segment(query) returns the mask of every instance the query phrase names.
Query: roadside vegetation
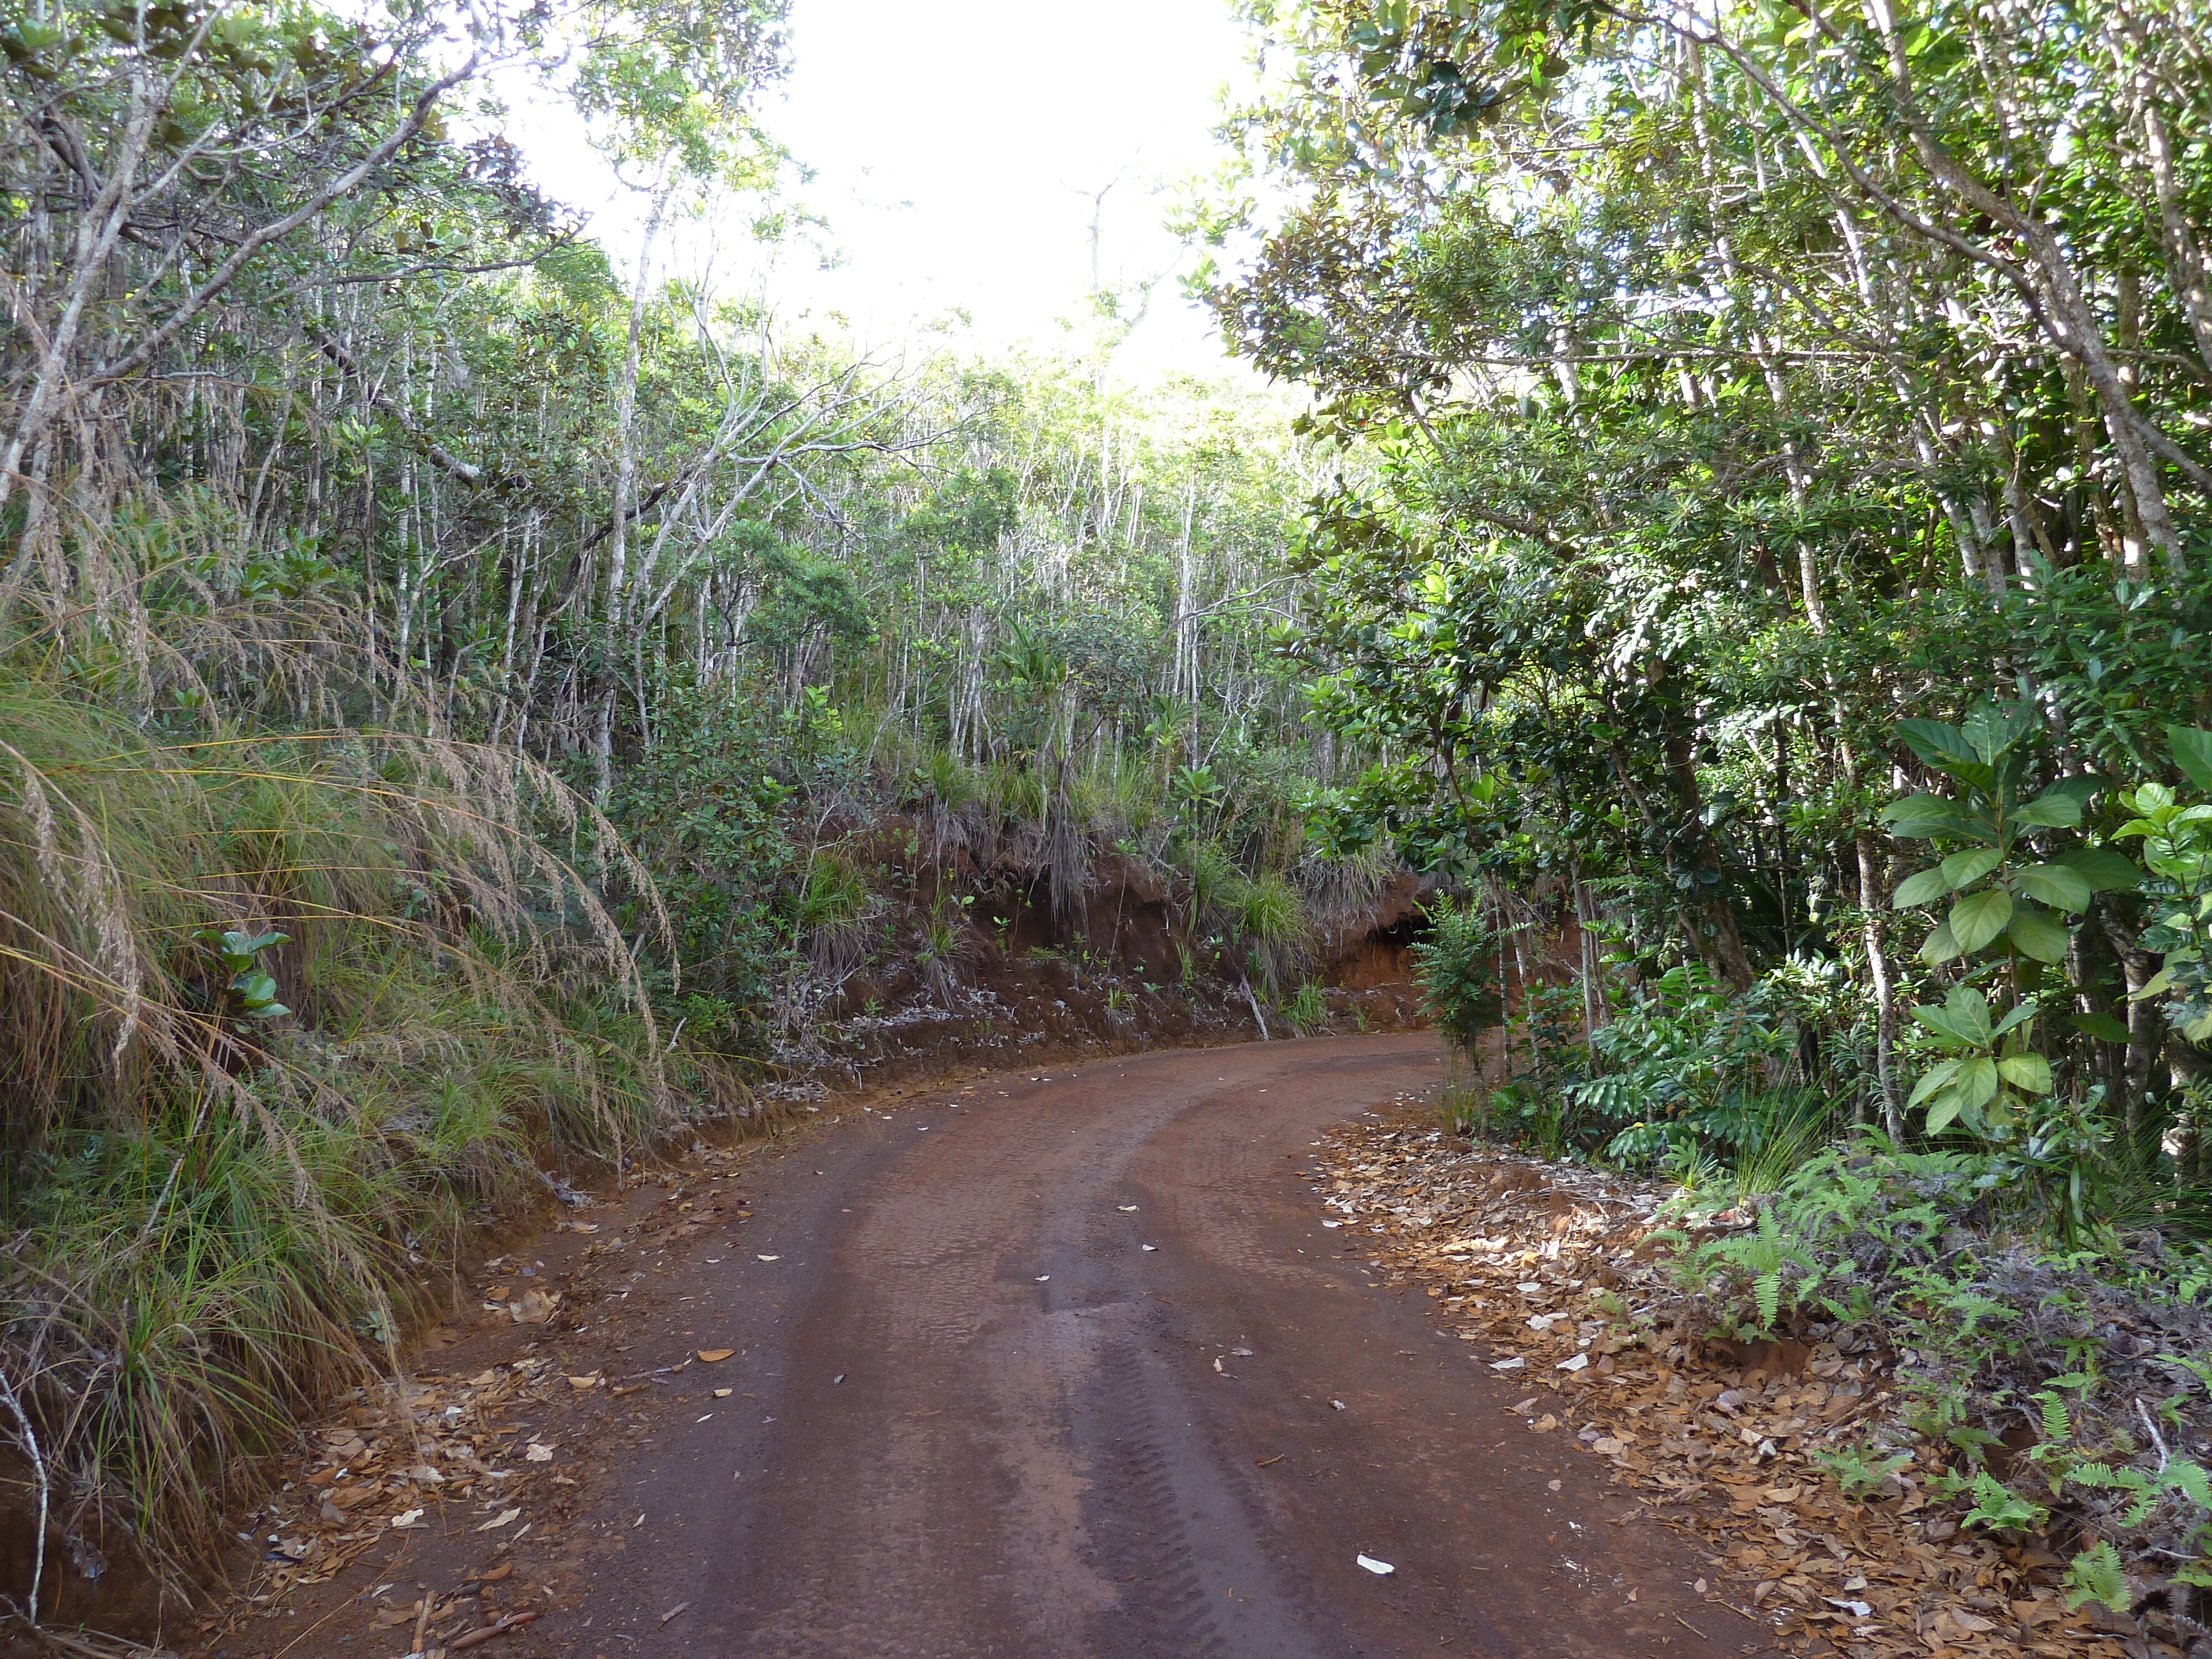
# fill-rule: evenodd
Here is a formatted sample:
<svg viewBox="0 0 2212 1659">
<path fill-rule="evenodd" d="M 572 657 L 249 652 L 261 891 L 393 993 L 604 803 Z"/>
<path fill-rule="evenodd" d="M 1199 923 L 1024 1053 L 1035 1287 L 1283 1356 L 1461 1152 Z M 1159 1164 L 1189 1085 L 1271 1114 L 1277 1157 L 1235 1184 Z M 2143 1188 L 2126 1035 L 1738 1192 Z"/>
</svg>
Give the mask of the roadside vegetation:
<svg viewBox="0 0 2212 1659">
<path fill-rule="evenodd" d="M 885 963 L 949 1007 L 979 962 L 1039 944 L 1084 971 L 1083 902 L 1101 860 L 1119 860 L 1164 894 L 1171 949 L 1145 996 L 1325 1029 L 1316 950 L 1399 869 L 1374 853 L 1338 859 L 1305 834 L 1304 798 L 1361 758 L 1304 731 L 1297 671 L 1266 649 L 1298 586 L 1281 553 L 1320 473 L 1272 396 L 1206 383 L 1126 389 L 1110 371 L 1142 294 L 1097 293 L 1062 356 L 878 356 L 691 281 L 666 256 L 675 225 L 711 216 L 773 244 L 807 234 L 787 160 L 751 112 L 784 53 L 778 6 L 141 7 L 51 0 L 0 22 L 0 215 L 10 315 L 0 356 L 0 1476 L 28 1547 L 14 1605 L 35 1622 L 59 1575 L 148 1567 L 180 1583 L 223 1547 L 222 1514 L 315 1400 L 397 1358 L 483 1228 L 706 1121 L 763 1118 Z M 565 103 L 640 195 L 641 246 L 600 246 L 535 185 L 499 127 L 499 87 Z"/>
<path fill-rule="evenodd" d="M 2212 313 L 2206 311 L 2208 20 L 2193 4 L 1689 9 L 1645 16 L 1583 5 L 1324 3 L 1251 7 L 1270 80 L 1228 123 L 1237 163 L 1189 211 L 1221 253 L 1202 283 L 1237 348 L 1316 397 L 1305 428 L 1365 459 L 1317 501 L 1301 556 L 1310 607 L 1281 645 L 1315 677 L 1316 713 L 1348 742 L 1397 741 L 1402 756 L 1337 787 L 1321 817 L 1339 845 L 1389 840 L 1460 896 L 1421 954 L 1435 1017 L 1472 1059 L 1452 1109 L 1473 1133 L 1670 1182 L 1685 1296 L 1711 1339 L 1869 1337 L 1905 1402 L 1836 1479 L 1854 1498 L 1881 1503 L 1884 1460 L 1934 1458 L 1964 1525 L 2057 1552 L 2071 1597 L 2160 1621 L 2144 1636 L 2193 1652 L 2212 1623 L 2203 1334 L 2212 1039 L 2203 951 L 2212 916 L 2212 679 L 2205 672 Z"/>
</svg>

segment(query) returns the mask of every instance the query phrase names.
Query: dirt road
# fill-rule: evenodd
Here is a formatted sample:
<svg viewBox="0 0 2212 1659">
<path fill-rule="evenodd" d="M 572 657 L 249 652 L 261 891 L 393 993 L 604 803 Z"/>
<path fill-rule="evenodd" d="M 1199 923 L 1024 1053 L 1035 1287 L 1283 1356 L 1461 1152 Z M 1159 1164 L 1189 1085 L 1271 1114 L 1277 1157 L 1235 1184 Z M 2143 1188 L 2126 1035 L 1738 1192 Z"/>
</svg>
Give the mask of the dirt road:
<svg viewBox="0 0 2212 1659">
<path fill-rule="evenodd" d="M 575 1601 L 535 1628 L 529 1647 L 580 1656 L 962 1659 L 970 1656 L 1733 1655 L 1757 1649 L 1764 1633 L 1692 1589 L 1705 1563 L 1603 1486 L 1593 1465 L 1504 1409 L 1518 1393 L 1426 1322 L 1425 1299 L 1382 1291 L 1295 1174 L 1320 1129 L 1437 1077 L 1434 1040 L 1401 1035 L 1158 1054 L 950 1090 L 890 1116 L 824 1132 L 750 1178 L 756 1214 L 737 1253 L 702 1242 L 662 1340 L 737 1346 L 732 1361 L 690 1370 L 603 1474 L 599 1501 L 569 1528 Z"/>
</svg>

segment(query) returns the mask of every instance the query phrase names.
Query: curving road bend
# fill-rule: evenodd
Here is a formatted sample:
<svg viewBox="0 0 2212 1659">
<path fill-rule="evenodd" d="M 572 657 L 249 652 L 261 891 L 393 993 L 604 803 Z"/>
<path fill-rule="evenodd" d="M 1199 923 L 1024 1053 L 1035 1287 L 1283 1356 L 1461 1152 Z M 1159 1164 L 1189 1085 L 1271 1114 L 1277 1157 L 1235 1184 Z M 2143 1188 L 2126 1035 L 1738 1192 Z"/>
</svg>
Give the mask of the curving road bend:
<svg viewBox="0 0 2212 1659">
<path fill-rule="evenodd" d="M 975 1656 L 1225 1656 L 1291 1659 L 1411 1654 L 1732 1656 L 1757 1650 L 1765 1634 L 1690 1587 L 1706 1565 L 1690 1544 L 1646 1520 L 1583 1458 L 1504 1410 L 1516 1394 L 1426 1322 L 1425 1297 L 1380 1289 L 1297 1176 L 1322 1128 L 1437 1079 L 1437 1044 L 1424 1035 L 1314 1040 L 1123 1058 L 953 1087 L 884 1119 L 824 1131 L 750 1178 L 757 1214 L 735 1258 L 696 1268 L 682 1334 L 740 1346 L 716 1401 L 694 1371 L 679 1425 L 613 1470 L 584 1606 L 544 1632 L 581 1656 L 637 1652 L 722 1659 L 968 1659 Z M 1360 1567 L 1360 1554 L 1395 1565 L 1387 1577 Z"/>
</svg>

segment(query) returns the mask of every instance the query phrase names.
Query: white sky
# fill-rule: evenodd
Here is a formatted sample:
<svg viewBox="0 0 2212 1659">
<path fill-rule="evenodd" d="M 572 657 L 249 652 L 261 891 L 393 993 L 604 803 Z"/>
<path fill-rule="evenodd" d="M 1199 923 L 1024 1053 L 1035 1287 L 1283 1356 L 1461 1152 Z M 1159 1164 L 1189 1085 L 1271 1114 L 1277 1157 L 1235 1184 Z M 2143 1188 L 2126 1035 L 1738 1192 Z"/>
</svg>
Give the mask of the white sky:
<svg viewBox="0 0 2212 1659">
<path fill-rule="evenodd" d="M 786 318 L 835 313 L 864 345 L 885 346 L 964 308 L 973 326 L 954 336 L 989 351 L 1027 339 L 1048 344 L 1066 338 L 1057 319 L 1083 315 L 1090 279 L 1091 197 L 1105 185 L 1100 275 L 1109 284 L 1160 276 L 1147 318 L 1115 360 L 1121 374 L 1140 378 L 1162 369 L 1218 370 L 1226 362 L 1204 315 L 1184 301 L 1173 277 L 1188 258 L 1162 224 L 1175 179 L 1212 170 L 1217 89 L 1245 78 L 1241 31 L 1218 0 L 793 0 L 789 77 L 762 100 L 763 125 L 816 174 L 796 198 L 829 222 L 817 245 L 833 253 L 837 268 L 822 271 L 815 246 L 786 246 L 769 267 L 737 224 L 711 227 L 719 287 L 751 289 L 765 282 Z M 626 278 L 634 269 L 637 210 L 566 123 L 524 116 L 515 126 L 548 192 L 586 211 Z M 682 266 L 699 259 L 705 226 L 677 240 L 670 257 Z"/>
</svg>

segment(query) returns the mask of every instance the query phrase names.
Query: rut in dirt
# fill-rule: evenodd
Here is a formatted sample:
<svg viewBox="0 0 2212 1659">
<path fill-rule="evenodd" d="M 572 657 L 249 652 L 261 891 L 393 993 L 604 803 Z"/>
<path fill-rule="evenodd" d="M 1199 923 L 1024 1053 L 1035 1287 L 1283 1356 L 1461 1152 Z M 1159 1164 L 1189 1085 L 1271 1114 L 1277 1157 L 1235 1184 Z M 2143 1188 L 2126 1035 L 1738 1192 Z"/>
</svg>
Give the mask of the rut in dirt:
<svg viewBox="0 0 2212 1659">
<path fill-rule="evenodd" d="M 1697 1595 L 1705 1560 L 1509 1413 L 1510 1390 L 1426 1321 L 1424 1302 L 1376 1285 L 1356 1241 L 1327 1227 L 1299 1172 L 1323 1127 L 1437 1082 L 1441 1051 L 1425 1035 L 1283 1042 L 1113 1060 L 981 1086 L 809 1141 L 753 1181 L 761 1221 L 735 1259 L 690 1269 L 700 1297 L 677 1316 L 702 1339 L 719 1328 L 739 1346 L 733 1395 L 630 1456 L 596 1516 L 583 1520 L 585 1599 L 543 1630 L 554 1651 L 597 1656 L 648 1638 L 659 1654 L 860 1659 L 941 1656 L 1737 1655 L 1765 1634 Z"/>
</svg>

